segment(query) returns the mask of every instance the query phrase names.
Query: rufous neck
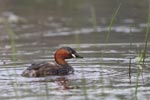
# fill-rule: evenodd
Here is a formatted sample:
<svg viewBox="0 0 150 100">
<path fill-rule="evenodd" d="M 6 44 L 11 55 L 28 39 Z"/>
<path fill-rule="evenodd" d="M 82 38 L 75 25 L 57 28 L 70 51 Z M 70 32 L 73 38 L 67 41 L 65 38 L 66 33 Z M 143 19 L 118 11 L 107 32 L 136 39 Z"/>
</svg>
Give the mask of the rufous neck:
<svg viewBox="0 0 150 100">
<path fill-rule="evenodd" d="M 63 59 L 60 55 L 55 54 L 55 60 L 57 64 L 62 65 L 67 65 L 69 64 L 65 61 L 64 57 Z"/>
<path fill-rule="evenodd" d="M 59 58 L 55 58 L 56 63 L 62 65 L 68 65 L 68 63 L 63 59 Z"/>
</svg>

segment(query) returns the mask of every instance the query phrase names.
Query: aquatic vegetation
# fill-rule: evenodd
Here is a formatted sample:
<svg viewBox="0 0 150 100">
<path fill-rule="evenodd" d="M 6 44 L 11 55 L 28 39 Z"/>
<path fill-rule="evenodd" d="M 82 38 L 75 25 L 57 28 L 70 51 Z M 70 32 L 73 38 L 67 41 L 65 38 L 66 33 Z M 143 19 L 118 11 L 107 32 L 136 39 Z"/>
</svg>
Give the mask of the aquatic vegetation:
<svg viewBox="0 0 150 100">
<path fill-rule="evenodd" d="M 4 21 L 3 24 L 4 22 L 6 32 L 9 34 L 10 38 L 10 42 L 12 53 L 12 57 L 13 65 L 14 69 L 13 69 L 16 75 L 16 73 L 17 73 L 15 68 L 16 66 L 16 60 L 17 62 L 16 53 L 17 52 L 16 49 L 15 36 L 15 34 L 11 28 L 9 24 L 5 19 Z M 16 97 L 17 97 L 18 97 L 17 84 L 17 77 L 15 77 L 15 82 L 13 82 L 13 87 L 14 85 L 13 89 Z M 10 81 L 11 80 L 11 76 L 9 76 Z M 7 72 L 9 74 L 10 74 L 8 70 Z M 17 98 L 15 99 L 18 100 Z M 6 67 L 6 69 L 7 69 L 7 68 Z"/>
<path fill-rule="evenodd" d="M 148 38 L 149 40 L 148 36 L 149 38 L 149 34 L 150 20 L 150 0 L 149 1 L 148 14 L 147 20 L 147 24 L 145 36 L 145 42 L 144 51 L 142 52 L 143 56 L 143 60 L 141 61 L 144 63 L 146 55 L 147 48 Z"/>
</svg>

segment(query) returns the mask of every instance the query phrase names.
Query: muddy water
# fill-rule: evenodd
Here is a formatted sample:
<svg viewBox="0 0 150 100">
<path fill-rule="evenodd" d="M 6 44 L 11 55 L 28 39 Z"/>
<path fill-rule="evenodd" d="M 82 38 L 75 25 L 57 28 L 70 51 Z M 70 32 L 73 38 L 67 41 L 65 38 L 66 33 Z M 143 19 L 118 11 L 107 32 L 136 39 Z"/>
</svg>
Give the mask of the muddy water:
<svg viewBox="0 0 150 100">
<path fill-rule="evenodd" d="M 95 0 L 95 1 L 90 0 L 86 1 L 82 0 L 69 1 L 55 0 L 46 0 L 42 1 L 38 0 L 27 1 L 13 0 L 13 2 L 6 0 L 4 1 L 0 1 L 0 41 L 0 97 L 1 100 L 57 100 L 55 99 L 64 100 L 132 100 L 136 99 L 149 100 L 150 89 L 149 84 L 150 70 L 149 65 L 150 60 L 149 56 L 150 52 L 150 44 L 148 40 L 146 57 L 144 66 L 139 64 L 140 56 L 140 52 L 144 49 L 145 33 L 147 24 L 148 1 L 143 1 L 137 2 L 136 0 L 130 1 L 131 0 L 122 1 L 118 14 L 111 28 L 111 32 L 108 32 L 110 28 L 109 23 L 113 14 L 119 5 L 118 1 Z M 63 46 L 69 46 L 77 50 L 85 58 L 81 59 L 74 59 L 66 60 L 75 68 L 75 73 L 70 75 L 62 76 L 52 76 L 37 78 L 27 78 L 21 76 L 22 71 L 28 67 L 31 63 L 41 61 L 53 61 L 53 55 L 56 49 Z M 129 66 L 131 66 L 130 77 L 129 76 Z M 137 74 L 138 70 L 140 74 Z"/>
</svg>

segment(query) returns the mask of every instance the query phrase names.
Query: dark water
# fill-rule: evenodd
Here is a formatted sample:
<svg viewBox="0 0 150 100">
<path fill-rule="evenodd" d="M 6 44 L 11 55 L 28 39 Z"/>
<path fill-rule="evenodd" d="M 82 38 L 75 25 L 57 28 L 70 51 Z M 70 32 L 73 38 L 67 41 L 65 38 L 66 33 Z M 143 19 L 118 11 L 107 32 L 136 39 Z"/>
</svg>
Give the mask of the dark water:
<svg viewBox="0 0 150 100">
<path fill-rule="evenodd" d="M 147 24 L 148 8 L 148 0 L 139 1 L 135 0 L 130 1 L 130 0 L 121 1 L 115 0 L 108 1 L 104 0 L 10 0 L 0 1 L 0 91 L 0 100 L 57 100 L 55 99 L 63 100 L 135 100 L 150 100 L 150 90 L 149 85 L 150 69 L 149 65 L 150 59 L 150 44 L 148 39 L 146 58 L 144 66 L 139 64 L 140 54 L 144 48 L 145 36 Z M 69 46 L 77 50 L 85 58 L 81 59 L 71 59 L 67 61 L 75 68 L 75 74 L 64 76 L 53 76 L 38 78 L 26 78 L 21 76 L 22 71 L 33 62 L 44 61 L 53 61 L 53 55 L 56 49 L 63 46 Z M 111 31 L 109 27 L 112 17 L 120 4 L 120 8 L 111 27 Z M 129 66 L 131 66 L 131 80 L 129 77 Z M 137 87 L 137 93 L 136 94 L 136 86 Z M 139 77 L 138 73 L 139 70 Z"/>
</svg>

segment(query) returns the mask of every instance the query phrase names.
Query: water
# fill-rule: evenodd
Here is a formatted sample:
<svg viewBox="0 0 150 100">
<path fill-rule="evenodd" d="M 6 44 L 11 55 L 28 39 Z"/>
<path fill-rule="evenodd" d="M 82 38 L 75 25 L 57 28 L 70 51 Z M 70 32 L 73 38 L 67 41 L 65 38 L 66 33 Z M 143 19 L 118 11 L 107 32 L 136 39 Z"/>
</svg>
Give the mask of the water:
<svg viewBox="0 0 150 100">
<path fill-rule="evenodd" d="M 37 0 L 27 1 L 13 0 L 13 2 L 5 0 L 6 1 L 0 1 L 0 63 L 0 99 L 5 100 L 57 100 L 55 99 L 64 100 L 131 100 L 138 99 L 149 100 L 150 89 L 149 86 L 149 76 L 150 48 L 150 42 L 148 41 L 147 53 L 144 66 L 139 64 L 140 54 L 144 47 L 145 33 L 147 23 L 148 1 L 142 1 L 138 2 L 134 0 L 132 1 L 127 0 L 120 3 L 122 3 L 118 14 L 110 32 L 109 32 L 109 23 L 113 14 L 119 5 L 118 1 L 95 0 L 95 1 L 90 0 L 86 1 L 82 0 L 69 1 L 55 0 L 42 0 L 44 1 Z M 30 78 L 22 77 L 21 74 L 31 63 L 41 61 L 53 61 L 53 55 L 56 49 L 63 46 L 69 46 L 77 50 L 85 58 L 81 59 L 72 59 L 66 60 L 75 68 L 75 73 L 70 75 L 62 76 L 50 76 L 38 78 Z M 130 57 L 131 59 L 131 80 L 129 76 Z M 13 46 L 12 41 L 15 43 L 16 53 L 12 51 Z M 94 23 L 94 19 L 92 17 L 95 11 L 96 23 Z M 13 39 L 8 33 L 15 34 Z M 137 75 L 138 68 L 140 71 L 139 78 Z M 138 87 L 136 95 L 136 87 Z M 105 39 L 109 36 L 108 40 Z"/>
</svg>

